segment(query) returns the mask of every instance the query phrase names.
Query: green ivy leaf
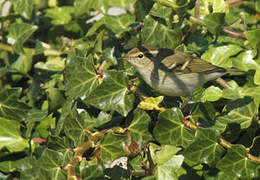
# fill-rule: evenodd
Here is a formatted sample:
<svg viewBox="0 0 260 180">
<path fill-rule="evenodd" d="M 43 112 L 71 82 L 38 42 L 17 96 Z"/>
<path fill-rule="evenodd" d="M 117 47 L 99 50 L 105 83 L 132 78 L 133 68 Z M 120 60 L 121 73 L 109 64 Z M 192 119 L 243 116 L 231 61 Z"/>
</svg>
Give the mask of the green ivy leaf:
<svg viewBox="0 0 260 180">
<path fill-rule="evenodd" d="M 118 0 L 110 0 L 109 2 L 108 0 L 108 5 L 111 7 L 115 6 L 116 7 L 120 7 L 125 9 L 129 9 L 130 3 L 134 3 L 136 1 L 132 0 L 126 0 L 122 1 Z M 105 0 L 104 0 L 102 1 L 107 1 Z"/>
<path fill-rule="evenodd" d="M 42 111 L 34 108 L 29 111 L 28 110 L 27 116 L 25 121 L 27 126 L 26 132 L 25 134 L 26 138 L 30 138 L 31 136 L 31 134 L 34 128 L 36 123 L 39 122 L 43 121 L 47 116 L 48 115 L 47 111 Z"/>
<path fill-rule="evenodd" d="M 88 180 L 95 179 L 102 179 L 103 175 L 103 170 L 104 170 L 101 165 L 89 163 L 85 161 L 81 161 L 81 162 L 79 166 L 81 178 Z"/>
<path fill-rule="evenodd" d="M 74 5 L 76 10 L 77 8 L 77 11 L 75 11 L 77 17 L 78 16 L 79 16 L 83 14 L 88 13 L 89 10 L 92 9 L 98 10 L 102 12 L 105 10 L 107 10 L 107 3 L 102 0 L 90 1 L 92 0 L 75 0 Z M 104 10 L 102 11 L 102 8 Z"/>
<path fill-rule="evenodd" d="M 178 177 L 176 172 L 181 166 L 183 162 L 184 158 L 184 156 L 180 155 L 176 155 L 177 152 L 181 150 L 181 148 L 171 145 L 165 145 L 159 146 L 152 143 L 151 142 L 149 146 L 150 150 L 152 159 L 154 163 L 155 165 L 156 163 L 155 172 L 155 178 L 158 179 L 169 179 L 176 178 Z"/>
<path fill-rule="evenodd" d="M 48 147 L 53 150 L 61 152 L 68 152 L 68 149 L 74 146 L 72 141 L 67 137 L 63 136 L 62 138 L 57 136 L 49 136 L 48 139 Z"/>
<path fill-rule="evenodd" d="M 234 145 L 229 148 L 227 154 L 223 157 L 222 161 L 221 159 L 217 165 L 217 168 L 224 172 L 233 176 L 235 176 L 238 178 L 247 179 L 251 179 L 255 177 L 258 177 L 258 173 L 257 164 L 246 158 L 246 154 L 247 152 L 244 146 L 240 145 Z"/>
<path fill-rule="evenodd" d="M 103 14 L 107 13 L 108 8 L 111 7 L 120 7 L 126 9 L 128 9 L 130 5 L 130 3 L 133 3 L 133 0 L 123 0 L 125 1 L 113 0 L 108 1 L 106 0 L 96 0 L 94 1 L 90 0 L 76 0 L 74 3 L 75 8 L 77 9 L 76 14 L 76 16 L 79 16 L 85 13 L 88 13 L 89 10 L 92 9 L 98 10 L 100 12 L 105 13 Z"/>
<path fill-rule="evenodd" d="M 121 14 L 123 15 L 115 16 L 111 16 L 107 15 L 105 18 L 104 22 L 108 29 L 110 29 L 113 33 L 117 34 L 121 34 L 125 32 L 126 31 L 128 31 L 132 28 L 128 25 L 130 25 L 134 23 L 134 17 L 132 15 L 126 14 Z"/>
<path fill-rule="evenodd" d="M 235 67 L 242 70 L 246 71 L 251 70 L 251 69 L 260 71 L 260 61 L 254 60 L 255 54 L 256 54 L 255 51 L 251 50 L 246 50 L 248 51 L 245 51 L 239 54 L 237 57 L 233 58 L 232 57 L 232 62 L 234 66 Z"/>
<path fill-rule="evenodd" d="M 204 22 L 209 32 L 213 33 L 212 34 L 216 35 L 220 34 L 221 30 L 222 31 L 224 23 L 225 23 L 225 14 L 223 13 L 211 13 L 204 18 Z"/>
<path fill-rule="evenodd" d="M 40 133 L 39 134 L 42 136 L 40 137 L 46 138 L 51 134 L 50 131 L 50 130 L 55 128 L 56 117 L 55 119 L 54 117 L 53 119 L 52 114 L 51 114 L 45 118 L 41 121 L 40 122 L 36 127 L 36 131 Z"/>
<path fill-rule="evenodd" d="M 167 24 L 168 24 L 173 22 L 169 22 L 170 18 L 172 14 L 172 10 L 173 12 L 172 8 L 161 5 L 157 3 L 155 3 L 149 13 L 149 15 L 161 18 L 166 20 Z"/>
<path fill-rule="evenodd" d="M 111 131 L 106 134 L 101 142 L 100 141 L 101 157 L 102 161 L 106 167 L 114 160 L 119 157 L 125 155 L 125 153 L 123 149 L 123 143 L 127 142 L 126 141 L 126 136 L 112 133 Z"/>
<path fill-rule="evenodd" d="M 62 91 L 61 91 L 57 88 L 50 87 L 48 88 L 47 88 L 46 92 L 48 96 L 48 101 L 50 110 L 54 110 L 59 108 L 61 107 L 61 103 L 62 105 L 65 101 L 64 96 L 62 93 Z"/>
<path fill-rule="evenodd" d="M 24 121 L 28 111 L 30 108 L 24 103 L 18 100 L 21 93 L 21 88 L 14 88 L 12 89 L 8 89 L 1 92 L 0 93 L 0 116 L 4 117 L 8 119 L 13 119 L 19 121 Z"/>
<path fill-rule="evenodd" d="M 209 101 L 215 101 L 219 100 L 222 96 L 222 90 L 219 88 L 215 86 L 210 86 L 210 87 L 206 89 L 203 93 L 202 100 L 202 102 Z"/>
<path fill-rule="evenodd" d="M 20 72 L 25 74 L 29 72 L 30 71 L 32 67 L 33 55 L 33 50 L 27 50 L 26 49 L 25 54 L 21 54 L 13 64 L 12 62 L 11 68 L 13 68 Z M 23 77 L 20 75 L 13 75 L 13 79 L 15 80 L 19 80 Z"/>
<path fill-rule="evenodd" d="M 172 145 L 168 145 L 156 146 L 153 144 L 149 144 L 152 146 L 150 146 L 151 148 L 152 156 L 154 163 L 156 163 L 160 165 L 164 164 L 165 163 L 170 160 L 173 156 L 175 156 L 177 152 L 178 152 L 182 149 L 180 148 Z"/>
<path fill-rule="evenodd" d="M 22 16 L 27 19 L 30 19 L 32 16 L 33 7 L 34 3 L 33 5 L 33 0 L 11 0 L 14 6 L 14 11 L 15 9 L 16 13 Z"/>
<path fill-rule="evenodd" d="M 136 21 L 142 21 L 149 12 L 152 7 L 154 3 L 153 1 L 141 0 L 139 0 L 135 2 L 134 5 L 135 13 Z"/>
<path fill-rule="evenodd" d="M 245 31 L 244 33 L 249 42 L 252 47 L 257 49 L 258 47 L 259 49 L 260 41 L 259 39 L 260 35 L 260 29 L 257 29 L 253 30 Z M 259 2 L 258 4 L 260 4 Z"/>
<path fill-rule="evenodd" d="M 259 102 L 260 102 L 260 96 L 259 91 L 260 93 L 260 87 L 239 87 L 238 85 L 236 86 L 231 88 L 225 89 L 223 89 L 223 96 L 222 96 L 223 98 L 230 99 L 234 100 L 239 98 L 243 98 L 247 96 L 249 96 L 255 100 Z"/>
<path fill-rule="evenodd" d="M 129 127 L 127 128 L 130 130 L 131 136 L 134 140 L 139 142 L 144 143 L 141 141 L 147 142 L 151 140 L 152 140 L 152 136 L 149 131 L 149 125 L 151 121 L 151 119 L 149 115 L 144 111 L 139 109 L 136 109 L 134 112 L 134 116 L 132 121 Z"/>
<path fill-rule="evenodd" d="M 86 132 L 85 130 L 86 128 L 92 130 L 95 123 L 95 120 L 91 118 L 89 114 L 85 111 L 84 111 L 79 114 L 78 113 L 75 108 L 74 108 L 64 121 L 64 125 L 63 126 L 66 136 L 73 140 L 75 146 L 78 146 L 82 144 L 85 140 Z"/>
<path fill-rule="evenodd" d="M 181 166 L 183 162 L 184 158 L 182 155 L 176 155 L 171 158 L 171 159 L 164 163 L 160 165 L 158 165 L 157 170 L 156 168 L 155 175 L 156 179 L 160 180 L 169 179 L 178 179 L 177 173 L 176 172 Z"/>
<path fill-rule="evenodd" d="M 243 129 L 247 128 L 251 125 L 252 121 L 257 114 L 258 112 L 259 103 L 256 103 L 255 101 L 248 97 L 243 98 L 232 101 L 230 104 L 229 103 L 226 107 L 224 112 L 218 116 L 216 117 L 216 121 L 218 121 L 221 123 L 227 124 L 230 123 L 236 123 L 240 124 L 242 130 Z"/>
<path fill-rule="evenodd" d="M 48 57 L 47 61 L 43 63 L 44 62 L 39 62 L 34 65 L 35 68 L 45 71 L 63 71 L 65 67 L 65 59 L 63 59 L 60 57 L 50 56 L 52 57 Z"/>
<path fill-rule="evenodd" d="M 197 122 L 203 126 L 204 127 L 209 127 L 211 126 L 216 122 L 214 121 L 215 117 L 218 113 L 213 104 L 209 102 L 204 102 L 206 103 L 199 103 L 192 112 L 191 114 L 192 118 L 195 122 Z M 225 126 L 224 127 L 225 129 Z"/>
<path fill-rule="evenodd" d="M 0 130 L 0 150 L 4 149 L 2 148 L 7 148 L 9 152 L 16 152 L 23 151 L 24 149 L 29 147 L 29 145 L 28 140 L 24 139 L 21 135 L 20 129 L 20 125 L 18 122 L 0 117 L 0 125 L 1 123 Z"/>
<path fill-rule="evenodd" d="M 239 88 L 239 90 L 241 93 L 241 97 L 251 96 L 251 98 L 253 98 L 259 102 L 260 102 L 260 93 L 259 93 L 260 91 L 260 87 L 259 86 L 257 87 L 247 87 Z"/>
<path fill-rule="evenodd" d="M 185 157 L 186 158 L 195 163 L 205 163 L 211 166 L 214 166 L 225 152 L 225 150 L 222 146 L 218 144 L 218 141 L 220 137 L 220 134 L 215 131 L 217 130 L 197 128 L 195 136 L 195 141 L 186 148 L 183 153 Z"/>
<path fill-rule="evenodd" d="M 86 36 L 87 37 L 94 35 L 97 31 L 99 29 L 101 29 L 101 27 L 105 26 L 114 33 L 117 34 L 121 34 L 127 31 L 131 30 L 131 29 L 130 25 L 134 23 L 134 17 L 128 14 L 124 14 L 117 16 L 107 15 L 103 17 L 98 21 L 94 23 L 87 33 Z"/>
<path fill-rule="evenodd" d="M 89 97 L 84 100 L 87 104 L 90 104 L 100 109 L 107 111 L 111 110 L 116 111 L 121 114 L 121 115 L 126 116 L 133 106 L 134 98 L 133 94 L 128 94 L 128 90 L 127 88 L 129 80 L 128 79 L 126 75 L 122 72 L 114 72 L 110 71 L 112 72 L 105 72 L 103 76 L 103 80 L 102 84 L 95 89 L 89 96 Z"/>
<path fill-rule="evenodd" d="M 221 171 L 219 171 L 216 169 L 210 169 L 204 173 L 203 174 L 203 178 L 208 179 L 217 179 L 222 180 L 220 179 L 231 180 L 238 180 L 240 179 L 234 176 Z"/>
<path fill-rule="evenodd" d="M 105 25 L 105 17 L 103 17 L 98 21 L 97 21 L 89 28 L 87 33 L 86 36 L 87 37 L 93 36 L 93 35 L 97 33 L 99 29 L 101 29 L 102 26 Z"/>
<path fill-rule="evenodd" d="M 194 132 L 190 129 L 185 127 L 182 121 L 183 121 L 183 116 L 181 112 L 178 108 L 172 108 L 174 109 L 169 109 L 165 111 L 160 113 L 158 117 L 158 120 L 155 127 L 153 131 L 153 133 L 156 139 L 157 140 L 162 144 L 169 144 L 173 145 L 186 147 L 190 144 L 192 143 L 194 136 Z"/>
<path fill-rule="evenodd" d="M 255 72 L 254 79 L 254 83 L 259 86 L 260 84 L 260 70 L 258 70 Z"/>
<path fill-rule="evenodd" d="M 51 23 L 54 25 L 62 25 L 67 24 L 71 21 L 72 17 L 72 13 L 74 13 L 74 8 L 69 6 L 64 6 L 62 7 L 50 8 L 46 10 L 46 14 L 45 15 L 46 17 L 51 18 Z"/>
<path fill-rule="evenodd" d="M 103 38 L 104 34 L 104 30 L 102 30 L 102 31 L 98 33 L 94 42 L 94 43 L 93 47 L 95 52 L 98 53 L 102 53 Z"/>
<path fill-rule="evenodd" d="M 235 55 L 242 51 L 243 49 L 239 46 L 230 44 L 230 45 L 219 46 L 219 47 L 210 46 L 208 50 L 201 56 L 202 59 L 207 61 L 217 66 L 219 66 L 227 68 L 232 67 L 232 61 L 230 58 L 230 57 Z"/>
<path fill-rule="evenodd" d="M 256 54 L 256 51 L 252 50 L 248 50 L 241 53 L 236 57 L 232 58 L 233 66 L 238 68 L 239 69 L 246 71 L 251 70 L 256 70 L 256 72 L 254 78 L 254 82 L 255 84 L 259 84 L 260 82 L 259 78 L 260 74 L 260 58 L 259 58 L 255 60 L 254 58 Z"/>
<path fill-rule="evenodd" d="M 16 53 L 21 54 L 24 52 L 23 49 L 23 45 L 28 38 L 37 30 L 37 26 L 28 24 L 26 23 L 14 23 L 10 25 L 9 30 L 8 38 L 8 42 L 13 45 L 13 48 Z"/>
<path fill-rule="evenodd" d="M 260 13 L 260 2 L 258 1 L 256 1 L 255 4 L 255 8 L 258 13 Z"/>
<path fill-rule="evenodd" d="M 43 152 L 41 156 L 38 161 L 40 169 L 41 168 L 43 168 L 47 170 L 53 170 L 55 169 L 59 171 L 63 170 L 60 168 L 63 167 L 67 162 L 68 164 L 68 160 L 66 160 L 64 154 L 60 152 L 54 151 L 50 149 L 46 148 Z"/>
<path fill-rule="evenodd" d="M 41 179 L 44 177 L 46 180 L 49 179 L 57 180 L 62 179 L 66 179 L 66 173 L 64 169 L 61 167 L 63 167 L 69 162 L 69 160 L 67 156 L 69 155 L 67 154 L 49 149 L 45 148 L 41 156 L 38 160 L 33 162 L 34 164 L 33 168 L 31 170 L 30 174 L 34 176 L 35 179 Z M 69 153 L 70 158 L 72 158 L 72 153 Z"/>
<path fill-rule="evenodd" d="M 228 3 L 225 2 L 225 0 L 206 0 L 202 2 L 201 3 L 200 7 L 201 15 L 213 13 L 218 12 L 227 12 L 229 9 Z M 210 12 L 211 11 L 213 12 Z"/>
<path fill-rule="evenodd" d="M 65 88 L 68 96 L 72 99 L 74 99 L 83 96 L 88 96 L 98 85 L 98 77 L 95 71 L 93 64 L 93 58 L 90 54 L 88 57 L 81 57 L 77 55 L 79 54 L 71 54 L 67 61 L 66 67 L 65 82 Z"/>
<path fill-rule="evenodd" d="M 182 33 L 180 29 L 179 28 L 171 29 L 165 25 L 165 23 L 162 19 L 150 16 L 144 20 L 144 26 L 141 33 L 142 42 L 144 45 L 148 45 L 156 47 L 164 48 L 168 48 L 175 49 L 181 42 Z"/>
<path fill-rule="evenodd" d="M 32 168 L 31 159 L 30 157 L 26 157 L 18 160 L 8 161 L 4 161 L 0 162 L 0 169 L 1 171 L 6 173 L 11 172 L 20 171 L 24 171 L 28 169 Z"/>
</svg>

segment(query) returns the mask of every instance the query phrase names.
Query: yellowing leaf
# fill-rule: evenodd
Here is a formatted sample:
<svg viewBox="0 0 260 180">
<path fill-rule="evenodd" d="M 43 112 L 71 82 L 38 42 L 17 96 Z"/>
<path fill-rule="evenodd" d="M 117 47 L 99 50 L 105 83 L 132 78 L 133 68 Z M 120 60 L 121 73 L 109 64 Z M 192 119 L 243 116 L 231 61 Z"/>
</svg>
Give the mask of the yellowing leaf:
<svg viewBox="0 0 260 180">
<path fill-rule="evenodd" d="M 159 107 L 159 104 L 163 101 L 164 97 L 165 96 L 160 96 L 158 97 L 149 97 L 147 98 L 138 105 L 138 108 L 146 110 L 155 110 L 164 111 L 165 109 L 161 107 Z"/>
</svg>

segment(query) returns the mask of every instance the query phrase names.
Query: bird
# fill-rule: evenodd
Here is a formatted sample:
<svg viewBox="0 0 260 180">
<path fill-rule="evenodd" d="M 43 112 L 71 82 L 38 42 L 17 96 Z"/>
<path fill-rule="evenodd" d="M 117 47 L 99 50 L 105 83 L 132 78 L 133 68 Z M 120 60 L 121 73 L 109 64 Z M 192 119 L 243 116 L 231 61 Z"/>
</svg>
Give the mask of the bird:
<svg viewBox="0 0 260 180">
<path fill-rule="evenodd" d="M 227 69 L 220 67 L 216 66 L 197 57 L 195 57 L 183 52 L 171 49 L 165 48 L 155 48 L 147 46 L 139 46 L 132 49 L 128 52 L 126 56 L 122 57 L 121 59 L 125 60 L 132 64 L 145 82 L 152 88 L 158 92 L 164 95 L 169 96 L 180 96 L 191 97 L 193 92 L 207 82 L 218 78 L 226 74 L 231 73 L 236 73 L 241 74 L 241 70 L 235 68 L 231 68 Z"/>
</svg>

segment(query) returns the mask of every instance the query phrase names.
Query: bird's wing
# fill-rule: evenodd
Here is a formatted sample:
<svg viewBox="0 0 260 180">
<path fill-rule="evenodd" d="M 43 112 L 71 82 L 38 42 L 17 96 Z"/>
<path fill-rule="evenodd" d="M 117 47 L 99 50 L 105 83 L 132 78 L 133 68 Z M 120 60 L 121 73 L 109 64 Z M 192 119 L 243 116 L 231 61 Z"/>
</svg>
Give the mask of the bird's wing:
<svg viewBox="0 0 260 180">
<path fill-rule="evenodd" d="M 198 58 L 193 57 L 187 54 L 182 52 L 177 51 L 172 55 L 167 57 L 162 60 L 161 63 L 174 73 L 179 74 L 194 73 L 205 72 L 205 73 L 221 71 L 221 72 L 226 70 L 223 68 L 218 67 L 211 64 Z"/>
</svg>

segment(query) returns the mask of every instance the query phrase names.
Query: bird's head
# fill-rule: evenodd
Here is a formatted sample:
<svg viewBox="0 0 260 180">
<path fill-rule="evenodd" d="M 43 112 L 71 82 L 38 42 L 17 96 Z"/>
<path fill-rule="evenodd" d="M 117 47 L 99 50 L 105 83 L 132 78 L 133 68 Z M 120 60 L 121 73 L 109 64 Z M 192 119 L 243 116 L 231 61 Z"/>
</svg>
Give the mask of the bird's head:
<svg viewBox="0 0 260 180">
<path fill-rule="evenodd" d="M 152 48 L 151 47 L 139 46 L 140 47 L 133 48 L 133 49 L 129 51 L 127 55 L 121 58 L 122 59 L 127 61 L 133 65 L 138 69 L 139 68 L 145 68 L 149 67 L 152 62 L 153 64 L 153 62 L 158 54 L 158 49 Z"/>
</svg>

